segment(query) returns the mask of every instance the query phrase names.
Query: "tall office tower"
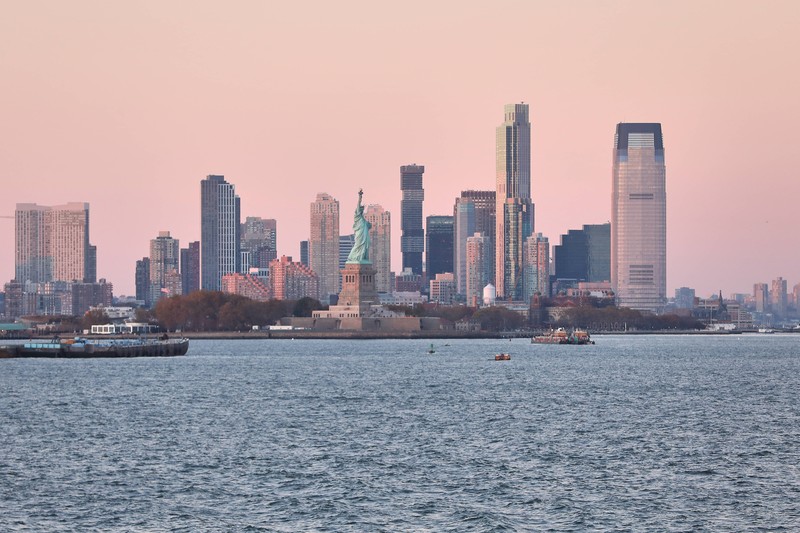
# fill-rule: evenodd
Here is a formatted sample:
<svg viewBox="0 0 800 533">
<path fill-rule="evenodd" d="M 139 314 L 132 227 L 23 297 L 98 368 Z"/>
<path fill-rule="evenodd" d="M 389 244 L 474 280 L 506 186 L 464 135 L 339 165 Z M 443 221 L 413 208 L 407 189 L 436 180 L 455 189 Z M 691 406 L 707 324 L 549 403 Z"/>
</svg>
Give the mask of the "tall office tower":
<svg viewBox="0 0 800 533">
<path fill-rule="evenodd" d="M 556 279 L 573 279 L 578 281 L 599 282 L 610 282 L 610 223 L 594 225 L 584 225 L 582 230 L 569 230 L 567 234 L 561 236 L 561 244 L 554 246 L 555 274 Z"/>
<path fill-rule="evenodd" d="M 661 123 L 618 123 L 616 130 L 613 155 L 612 215 L 611 238 L 611 283 L 619 306 L 653 312 L 659 311 L 666 304 L 666 210 L 665 163 Z"/>
<path fill-rule="evenodd" d="M 370 232 L 370 244 L 369 257 L 376 272 L 375 277 L 375 287 L 377 292 L 384 293 L 392 293 L 391 262 L 391 214 L 378 204 L 371 204 L 366 207 L 364 214 L 365 219 L 371 224 Z"/>
<path fill-rule="evenodd" d="M 316 197 L 316 201 L 310 204 L 310 223 L 309 256 L 310 267 L 319 276 L 319 295 L 316 296 L 326 303 L 332 294 L 338 294 L 340 287 L 339 252 L 339 230 L 340 226 L 339 213 L 339 202 L 326 193 L 319 193 Z"/>
<path fill-rule="evenodd" d="M 30 281 L 34 282 L 61 281 L 93 282 L 96 275 L 96 249 L 89 242 L 89 203 L 73 202 L 56 206 L 39 206 L 35 204 L 17 204 L 15 215 L 15 278 L 21 282 Z"/>
<path fill-rule="evenodd" d="M 497 299 L 522 300 L 524 291 L 523 278 L 524 259 L 523 246 L 526 238 L 533 232 L 534 222 L 534 208 L 531 197 L 530 154 L 531 142 L 528 104 L 507 104 L 504 109 L 505 122 L 496 128 L 496 197 L 495 282 Z"/>
<path fill-rule="evenodd" d="M 225 181 L 224 176 L 218 175 L 210 175 L 201 182 L 201 286 L 203 290 L 220 291 L 222 275 L 229 273 L 234 273 L 240 271 L 240 199 L 235 193 L 234 185 Z"/>
<path fill-rule="evenodd" d="M 350 234 L 348 235 L 339 235 L 339 252 L 338 267 L 340 271 L 344 268 L 347 259 L 355 243 L 355 234 Z"/>
<path fill-rule="evenodd" d="M 182 294 L 180 287 L 175 287 L 174 279 L 179 273 L 180 249 L 179 240 L 172 238 L 169 231 L 160 231 L 157 238 L 150 241 L 150 272 L 151 302 L 156 303 L 163 295 L 170 296 Z"/>
<path fill-rule="evenodd" d="M 150 257 L 143 257 L 142 259 L 136 261 L 135 276 L 135 280 L 136 300 L 144 302 L 145 307 L 150 307 Z"/>
<path fill-rule="evenodd" d="M 755 283 L 753 293 L 756 312 L 763 313 L 768 311 L 770 304 L 770 298 L 768 285 L 765 283 Z"/>
<path fill-rule="evenodd" d="M 411 268 L 414 274 L 422 275 L 422 256 L 424 249 L 423 210 L 424 191 L 422 183 L 425 167 L 414 164 L 400 167 L 402 196 L 401 205 L 401 239 L 402 269 Z"/>
<path fill-rule="evenodd" d="M 277 222 L 273 219 L 266 219 L 259 217 L 246 217 L 245 222 L 241 226 L 241 249 L 243 254 L 247 251 L 249 259 L 249 263 L 246 268 L 243 262 L 241 269 L 245 274 L 250 267 L 263 268 L 268 268 L 269 263 L 273 260 L 277 258 Z"/>
<path fill-rule="evenodd" d="M 524 300 L 529 301 L 531 297 L 537 294 L 547 297 L 550 297 L 550 247 L 548 238 L 539 233 L 531 234 L 526 240 L 525 248 Z"/>
<path fill-rule="evenodd" d="M 492 270 L 494 260 L 491 243 L 489 238 L 480 233 L 476 233 L 467 239 L 466 248 L 466 288 L 465 292 L 467 305 L 474 307 L 478 306 L 482 299 L 484 287 L 491 283 L 490 273 Z"/>
<path fill-rule="evenodd" d="M 308 254 L 309 246 L 309 240 L 301 240 L 300 243 L 300 263 L 306 266 L 310 266 Z"/>
<path fill-rule="evenodd" d="M 429 281 L 434 280 L 437 274 L 442 273 L 452 273 L 454 256 L 453 248 L 454 232 L 454 216 L 428 216 L 426 219 L 426 276 Z"/>
<path fill-rule="evenodd" d="M 490 255 L 494 258 L 493 248 L 496 220 L 495 214 L 496 206 L 496 191 L 487 191 L 467 190 L 461 192 L 461 196 L 455 200 L 454 211 L 454 271 L 458 294 L 466 295 L 466 240 L 476 233 L 481 233 L 489 239 L 489 244 L 492 248 Z M 494 260 L 492 260 L 487 283 L 493 280 Z"/>
<path fill-rule="evenodd" d="M 200 289 L 200 241 L 189 242 L 188 247 L 180 250 L 180 267 L 182 290 L 183 294 L 189 294 Z"/>
<path fill-rule="evenodd" d="M 781 277 L 779 277 L 772 281 L 771 300 L 772 311 L 774 315 L 782 318 L 786 316 L 787 306 L 787 281 Z"/>
</svg>

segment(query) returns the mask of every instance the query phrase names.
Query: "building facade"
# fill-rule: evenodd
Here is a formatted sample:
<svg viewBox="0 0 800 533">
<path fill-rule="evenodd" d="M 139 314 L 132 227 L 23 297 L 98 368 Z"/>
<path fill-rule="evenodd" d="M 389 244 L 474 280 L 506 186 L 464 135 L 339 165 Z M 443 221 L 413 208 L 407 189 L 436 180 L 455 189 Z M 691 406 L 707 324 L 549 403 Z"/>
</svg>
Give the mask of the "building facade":
<svg viewBox="0 0 800 533">
<path fill-rule="evenodd" d="M 271 262 L 269 268 L 269 284 L 271 297 L 280 300 L 296 300 L 308 296 L 316 298 L 319 293 L 319 279 L 317 273 L 310 268 L 300 263 L 293 262 L 292 257 L 284 256 Z"/>
<path fill-rule="evenodd" d="M 449 272 L 453 274 L 454 250 L 454 217 L 434 215 L 426 217 L 426 276 L 428 280 L 434 280 L 437 274 Z"/>
<path fill-rule="evenodd" d="M 183 294 L 189 294 L 200 289 L 200 240 L 189 243 L 188 247 L 180 249 L 180 269 L 182 290 Z"/>
<path fill-rule="evenodd" d="M 221 290 L 226 293 L 239 295 L 257 301 L 265 302 L 271 299 L 271 291 L 269 285 L 256 275 L 248 274 L 233 273 L 224 275 L 221 282 Z"/>
<path fill-rule="evenodd" d="M 780 318 L 786 317 L 787 313 L 787 303 L 788 299 L 787 292 L 788 285 L 787 281 L 781 277 L 777 277 L 779 278 L 772 280 L 771 301 L 771 309 L 773 314 Z"/>
<path fill-rule="evenodd" d="M 465 293 L 467 305 L 472 307 L 476 307 L 481 303 L 484 287 L 491 283 L 490 275 L 494 262 L 493 251 L 489 237 L 487 237 L 481 233 L 476 233 L 467 239 L 466 246 L 466 262 L 465 266 L 466 282 L 466 286 Z"/>
<path fill-rule="evenodd" d="M 507 104 L 504 109 L 504 121 L 496 130 L 496 201 L 495 286 L 498 299 L 521 300 L 524 292 L 523 277 L 524 264 L 523 247 L 526 238 L 532 233 L 534 226 L 534 207 L 531 198 L 530 155 L 530 126 L 528 104 Z"/>
<path fill-rule="evenodd" d="M 524 301 L 529 301 L 532 296 L 537 295 L 548 297 L 550 296 L 550 247 L 548 238 L 539 233 L 531 234 L 526 240 L 525 249 Z"/>
<path fill-rule="evenodd" d="M 584 225 L 581 230 L 569 230 L 567 234 L 561 236 L 561 244 L 554 247 L 555 274 L 557 279 L 574 279 L 579 281 L 596 282 L 610 282 L 611 278 L 610 257 L 610 238 L 611 228 L 609 223 L 594 225 Z"/>
<path fill-rule="evenodd" d="M 401 189 L 402 193 L 401 208 L 401 239 L 402 269 L 411 268 L 415 274 L 422 274 L 422 256 L 424 249 L 423 206 L 424 195 L 423 182 L 424 166 L 413 164 L 400 167 L 401 175 Z"/>
<path fill-rule="evenodd" d="M 494 255 L 493 247 L 496 221 L 495 213 L 496 207 L 496 191 L 464 190 L 455 201 L 453 213 L 454 219 L 454 272 L 458 294 L 466 295 L 466 251 L 467 239 L 471 237 L 476 233 L 481 233 L 489 239 L 489 244 L 492 248 L 491 253 L 492 259 Z M 493 259 L 489 273 L 490 281 L 493 281 L 494 261 Z"/>
<path fill-rule="evenodd" d="M 241 227 L 241 244 L 242 258 L 241 271 L 245 273 L 251 268 L 268 268 L 269 263 L 277 257 L 277 223 L 275 219 L 267 219 L 259 217 L 246 217 Z M 245 263 L 245 256 L 248 261 Z"/>
<path fill-rule="evenodd" d="M 376 290 L 380 293 L 392 293 L 391 258 L 391 214 L 378 204 L 371 204 L 366 207 L 364 214 L 365 219 L 371 224 L 370 232 L 370 247 L 369 256 L 376 271 Z"/>
<path fill-rule="evenodd" d="M 340 288 L 339 250 L 340 243 L 339 239 L 340 217 L 339 202 L 327 193 L 319 193 L 310 205 L 309 263 L 311 268 L 319 276 L 319 293 L 315 296 L 325 302 L 329 301 L 330 296 L 339 292 Z"/>
<path fill-rule="evenodd" d="M 611 264 L 611 283 L 616 296 L 617 305 L 644 311 L 659 312 L 666 302 L 666 175 L 662 131 L 660 123 L 619 123 L 616 129 L 613 156 L 612 185 Z"/>
<path fill-rule="evenodd" d="M 240 248 L 240 199 L 235 193 L 235 186 L 225 180 L 223 175 L 209 175 L 201 183 L 201 289 L 216 291 L 221 289 L 221 279 L 224 274 L 239 272 L 241 259 Z"/>
<path fill-rule="evenodd" d="M 434 279 L 430 280 L 429 285 L 430 295 L 429 302 L 438 303 L 442 305 L 452 305 L 456 294 L 455 281 L 453 273 L 449 272 L 437 273 Z"/>
<path fill-rule="evenodd" d="M 180 264 L 180 249 L 179 240 L 172 238 L 169 231 L 161 231 L 156 239 L 150 240 L 150 288 L 151 292 L 150 300 L 154 305 L 163 295 L 170 296 L 182 294 L 181 287 L 175 287 L 176 283 L 175 278 L 178 277 L 178 285 L 180 280 L 179 272 Z"/>
<path fill-rule="evenodd" d="M 92 282 L 96 281 L 96 248 L 90 244 L 89 233 L 89 203 L 74 202 L 55 206 L 40 206 L 36 204 L 17 204 L 15 214 L 15 279 L 23 283 L 27 281 L 38 283 L 51 281 Z"/>
</svg>

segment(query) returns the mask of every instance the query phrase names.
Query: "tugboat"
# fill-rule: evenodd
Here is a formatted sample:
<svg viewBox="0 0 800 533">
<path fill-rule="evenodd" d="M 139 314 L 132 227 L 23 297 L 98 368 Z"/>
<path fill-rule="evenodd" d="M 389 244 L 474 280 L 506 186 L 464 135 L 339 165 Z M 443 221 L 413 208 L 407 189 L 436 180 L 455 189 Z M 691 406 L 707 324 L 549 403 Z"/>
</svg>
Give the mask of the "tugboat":
<svg viewBox="0 0 800 533">
<path fill-rule="evenodd" d="M 563 328 L 552 330 L 547 334 L 535 336 L 530 341 L 536 344 L 572 344 L 577 345 L 596 344 L 591 339 L 589 333 L 584 330 L 576 329 L 569 333 Z"/>
<path fill-rule="evenodd" d="M 511 357 L 509 353 L 500 353 L 495 355 L 495 361 L 507 361 L 511 359 Z"/>
</svg>

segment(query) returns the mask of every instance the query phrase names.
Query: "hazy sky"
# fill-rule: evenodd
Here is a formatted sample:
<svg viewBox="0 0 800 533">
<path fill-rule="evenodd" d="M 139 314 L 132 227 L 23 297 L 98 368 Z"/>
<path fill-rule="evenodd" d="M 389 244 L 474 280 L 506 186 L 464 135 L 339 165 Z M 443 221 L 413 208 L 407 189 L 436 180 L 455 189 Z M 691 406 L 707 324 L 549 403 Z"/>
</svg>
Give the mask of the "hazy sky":
<svg viewBox="0 0 800 533">
<path fill-rule="evenodd" d="M 791 286 L 800 281 L 798 126 L 800 122 L 800 2 L 496 1 L 488 2 L 405 1 L 401 2 L 214 2 L 0 1 L 0 215 L 11 216 L 18 201 L 50 205 L 74 201 L 91 203 L 91 241 L 98 246 L 98 275 L 114 283 L 116 295 L 134 293 L 134 261 L 149 254 L 149 240 L 166 229 L 183 244 L 200 238 L 200 180 L 209 174 L 224 174 L 241 196 L 242 214 L 278 219 L 278 253 L 299 257 L 299 240 L 309 238 L 309 206 L 318 192 L 329 192 L 341 202 L 342 233 L 348 233 L 359 186 L 367 203 L 379 203 L 392 212 L 393 269 L 400 270 L 399 166 L 424 163 L 425 214 L 452 214 L 452 203 L 462 189 L 494 189 L 495 127 L 502 122 L 504 103 L 529 102 L 532 127 L 532 194 L 536 207 L 535 227 L 555 244 L 568 229 L 610 221 L 612 141 L 617 122 L 662 122 L 667 166 L 668 238 L 668 291 L 688 285 L 704 296 L 716 292 L 752 292 L 752 284 L 783 276 Z M 14 277 L 13 220 L 0 217 L 0 283 Z"/>
</svg>

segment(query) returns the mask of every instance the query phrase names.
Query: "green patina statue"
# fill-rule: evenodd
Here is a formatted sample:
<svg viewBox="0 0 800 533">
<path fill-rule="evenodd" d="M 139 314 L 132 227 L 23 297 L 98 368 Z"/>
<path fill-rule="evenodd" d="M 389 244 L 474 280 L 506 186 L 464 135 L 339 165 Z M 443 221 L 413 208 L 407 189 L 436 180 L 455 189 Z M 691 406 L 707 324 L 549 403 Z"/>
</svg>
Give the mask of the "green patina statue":
<svg viewBox="0 0 800 533">
<path fill-rule="evenodd" d="M 353 231 L 354 233 L 354 245 L 348 256 L 346 263 L 351 264 L 371 264 L 369 257 L 370 240 L 369 231 L 372 225 L 364 218 L 364 207 L 362 203 L 363 190 L 360 188 L 358 203 L 354 215 Z"/>
</svg>

